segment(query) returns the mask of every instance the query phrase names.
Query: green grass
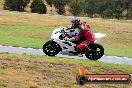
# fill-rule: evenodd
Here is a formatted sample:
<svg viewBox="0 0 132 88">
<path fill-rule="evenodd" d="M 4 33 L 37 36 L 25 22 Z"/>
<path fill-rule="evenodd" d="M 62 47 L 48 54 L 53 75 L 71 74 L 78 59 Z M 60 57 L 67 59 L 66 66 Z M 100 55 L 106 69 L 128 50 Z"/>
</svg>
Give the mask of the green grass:
<svg viewBox="0 0 132 88">
<path fill-rule="evenodd" d="M 124 48 L 120 47 L 122 48 L 118 47 L 113 48 L 109 47 L 106 47 L 104 48 L 108 50 L 105 50 L 105 54 L 107 55 L 111 55 L 125 57 L 123 56 L 132 57 L 132 54 L 131 56 L 132 53 L 132 49 L 131 51 L 132 48 L 126 47 L 128 48 Z"/>
<path fill-rule="evenodd" d="M 121 65 L 105 63 L 97 61 L 82 60 L 63 58 L 52 57 L 44 56 L 35 56 L 23 55 L 11 54 L 7 54 L 1 53 L 0 56 L 0 62 L 1 60 L 0 67 L 0 88 L 43 88 L 50 88 L 48 87 L 55 88 L 81 88 L 94 88 L 92 87 L 99 88 L 123 88 L 130 88 L 132 85 L 132 83 L 128 84 L 88 84 L 81 86 L 76 83 L 76 76 L 78 73 L 78 68 L 81 66 L 85 67 L 88 71 L 87 73 L 90 74 L 132 74 L 132 66 L 126 65 Z"/>
<path fill-rule="evenodd" d="M 12 54 L 0 53 L 0 58 L 5 58 L 18 61 L 21 60 L 25 60 L 23 61 L 30 60 L 32 63 L 32 60 L 38 62 L 43 62 L 52 63 L 61 64 L 59 65 L 63 64 L 67 64 L 71 65 L 73 64 L 77 66 L 77 68 L 81 66 L 92 68 L 95 67 L 96 70 L 96 66 L 98 69 L 101 69 L 103 70 L 104 69 L 119 70 L 125 73 L 132 74 L 132 66 L 128 65 L 115 64 L 100 62 L 100 61 L 84 60 L 75 59 L 63 58 L 54 57 L 44 56 L 38 56 L 26 55 Z M 30 68 L 34 68 L 32 69 L 36 68 L 36 69 L 38 68 L 34 66 L 29 64 L 30 65 L 26 65 L 26 67 Z M 97 72 L 102 73 L 102 71 L 100 70 Z M 95 72 L 97 71 L 95 70 L 94 70 Z"/>
<path fill-rule="evenodd" d="M 0 44 L 3 45 L 19 46 L 24 47 L 40 48 L 42 48 L 42 46 L 44 43 L 45 42 L 50 38 L 51 30 L 54 28 L 52 27 L 45 27 L 34 25 L 0 25 Z"/>
</svg>

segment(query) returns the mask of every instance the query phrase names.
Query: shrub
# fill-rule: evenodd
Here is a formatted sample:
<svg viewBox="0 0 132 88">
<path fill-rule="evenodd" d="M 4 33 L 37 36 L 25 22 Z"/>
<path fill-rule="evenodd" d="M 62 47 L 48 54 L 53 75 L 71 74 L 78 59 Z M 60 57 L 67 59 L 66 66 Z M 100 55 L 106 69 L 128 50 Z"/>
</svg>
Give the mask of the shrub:
<svg viewBox="0 0 132 88">
<path fill-rule="evenodd" d="M 53 0 L 53 4 L 55 7 L 57 11 L 57 13 L 61 15 L 65 13 L 65 5 L 67 4 L 68 0 Z"/>
<path fill-rule="evenodd" d="M 31 5 L 31 12 L 34 13 L 45 14 L 47 11 L 46 5 L 44 4 L 42 0 L 33 0 L 32 4 Z"/>
<path fill-rule="evenodd" d="M 30 0 L 5 0 L 4 5 L 5 6 L 3 6 L 5 10 L 18 11 L 24 11 L 24 9 L 27 5 L 28 3 L 29 5 Z"/>
<path fill-rule="evenodd" d="M 106 17 L 112 17 L 113 15 L 113 11 L 112 10 L 108 8 L 109 9 L 107 9 L 103 12 Z"/>
</svg>

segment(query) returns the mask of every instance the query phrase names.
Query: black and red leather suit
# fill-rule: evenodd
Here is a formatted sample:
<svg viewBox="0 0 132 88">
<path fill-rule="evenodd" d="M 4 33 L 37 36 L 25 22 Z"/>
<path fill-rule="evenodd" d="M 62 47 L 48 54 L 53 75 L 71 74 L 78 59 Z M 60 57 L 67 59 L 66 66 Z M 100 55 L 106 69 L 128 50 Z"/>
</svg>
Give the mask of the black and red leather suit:
<svg viewBox="0 0 132 88">
<path fill-rule="evenodd" d="M 82 42 L 78 44 L 77 45 L 78 50 L 79 48 L 80 53 L 83 53 L 84 52 L 84 48 L 87 44 L 92 43 L 94 43 L 95 39 L 95 38 L 94 34 L 91 28 L 89 28 L 91 27 L 85 24 L 87 23 L 81 23 L 78 28 L 80 31 L 78 35 L 74 37 L 76 41 L 77 40 L 80 40 L 81 38 Z"/>
</svg>

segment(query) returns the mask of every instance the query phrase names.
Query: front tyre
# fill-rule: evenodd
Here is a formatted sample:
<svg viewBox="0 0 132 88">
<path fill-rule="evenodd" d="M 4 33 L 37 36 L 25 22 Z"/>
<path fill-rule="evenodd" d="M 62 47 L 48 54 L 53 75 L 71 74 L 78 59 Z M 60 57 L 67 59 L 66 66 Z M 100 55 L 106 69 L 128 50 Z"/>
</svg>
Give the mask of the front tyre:
<svg viewBox="0 0 132 88">
<path fill-rule="evenodd" d="M 61 49 L 60 45 L 55 42 L 55 41 L 50 40 L 46 42 L 43 46 L 43 51 L 46 55 L 50 56 L 54 56 L 58 54 L 61 50 Z"/>
<path fill-rule="evenodd" d="M 104 53 L 104 49 L 102 45 L 95 43 L 87 45 L 89 46 L 91 50 L 85 53 L 85 55 L 88 59 L 92 60 L 96 60 L 100 59 L 103 55 Z"/>
</svg>

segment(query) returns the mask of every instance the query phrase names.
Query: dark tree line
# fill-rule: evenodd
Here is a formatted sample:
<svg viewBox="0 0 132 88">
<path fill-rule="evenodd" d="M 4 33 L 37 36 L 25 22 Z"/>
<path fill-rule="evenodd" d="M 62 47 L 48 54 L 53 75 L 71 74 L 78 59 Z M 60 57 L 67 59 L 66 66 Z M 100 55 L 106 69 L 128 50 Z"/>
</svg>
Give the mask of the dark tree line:
<svg viewBox="0 0 132 88">
<path fill-rule="evenodd" d="M 65 9 L 66 5 L 68 7 L 68 11 L 74 15 L 76 16 L 77 15 L 83 15 L 91 17 L 98 16 L 102 17 L 103 18 L 115 18 L 119 19 L 124 17 L 128 18 L 132 18 L 132 0 L 31 0 L 32 1 L 33 1 L 30 7 L 31 7 L 31 12 L 44 13 L 46 13 L 47 9 L 44 3 L 44 1 L 46 1 L 46 2 L 51 8 L 51 14 L 52 12 L 52 7 L 54 6 L 56 10 L 57 13 L 61 15 L 65 14 L 66 10 Z M 9 0 L 5 0 L 4 7 L 4 9 L 16 11 L 24 11 L 24 9 L 30 2 L 30 0 Z"/>
<path fill-rule="evenodd" d="M 25 7 L 27 7 L 27 6 L 30 2 L 30 0 L 5 0 L 5 2 L 3 8 L 6 10 L 14 11 L 18 11 L 22 12 L 25 11 Z M 31 12 L 36 13 L 40 13 L 41 14 L 46 13 L 47 9 L 46 6 L 42 0 L 32 0 L 31 7 L 30 5 L 31 11 Z"/>
<path fill-rule="evenodd" d="M 48 4 L 52 7 L 54 5 L 57 10 L 57 13 L 62 14 L 66 13 L 65 12 L 65 6 L 67 5 L 69 7 L 68 11 L 72 13 L 74 15 L 83 15 L 91 17 L 94 17 L 94 15 L 97 15 L 103 18 L 115 18 L 119 19 L 123 17 L 130 18 L 132 18 L 132 0 L 46 0 Z"/>
<path fill-rule="evenodd" d="M 132 0 L 73 0 L 69 2 L 71 4 L 68 4 L 70 8 L 71 11 L 75 13 L 72 15 L 79 15 L 80 13 L 90 17 L 93 17 L 94 15 L 98 15 L 103 18 L 115 18 L 119 19 L 123 17 L 132 18 Z M 73 2 L 75 3 L 72 3 Z"/>
<path fill-rule="evenodd" d="M 14 11 L 24 11 L 24 9 L 27 5 L 28 3 L 29 5 L 30 0 L 5 0 L 4 7 L 4 9 Z"/>
</svg>

